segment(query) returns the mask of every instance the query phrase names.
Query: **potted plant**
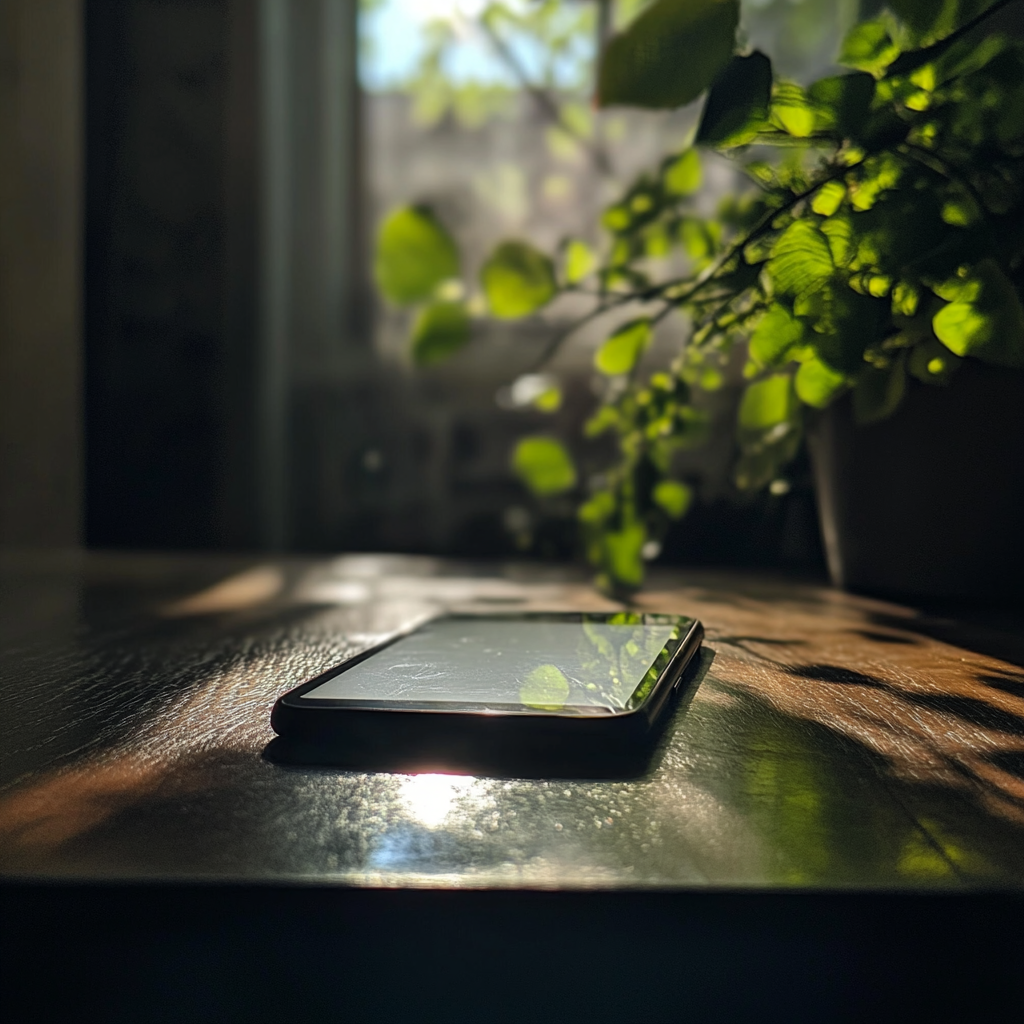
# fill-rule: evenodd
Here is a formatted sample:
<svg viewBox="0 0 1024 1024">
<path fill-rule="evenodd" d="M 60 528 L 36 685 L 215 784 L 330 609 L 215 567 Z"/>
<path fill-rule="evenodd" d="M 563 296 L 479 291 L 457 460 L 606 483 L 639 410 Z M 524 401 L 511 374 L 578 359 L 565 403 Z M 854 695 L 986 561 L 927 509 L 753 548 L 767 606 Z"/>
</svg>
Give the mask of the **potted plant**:
<svg viewBox="0 0 1024 1024">
<path fill-rule="evenodd" d="M 737 415 L 735 481 L 742 490 L 773 485 L 810 435 L 826 544 L 835 581 L 868 590 L 953 595 L 1003 585 L 1024 567 L 1020 509 L 1023 500 L 1024 238 L 1024 48 L 990 29 L 990 18 L 1010 1 L 937 4 L 892 0 L 879 16 L 852 27 L 837 60 L 851 70 L 802 86 L 775 77 L 768 55 L 737 50 L 738 0 L 655 0 L 603 48 L 596 102 L 672 110 L 707 93 L 692 145 L 639 176 L 601 216 L 606 244 L 596 249 L 569 238 L 553 256 L 520 239 L 500 243 L 480 269 L 480 288 L 493 318 L 529 317 L 565 293 L 590 295 L 592 308 L 550 341 L 548 358 L 582 326 L 602 319 L 612 324 L 593 361 L 609 383 L 583 434 L 614 437 L 616 457 L 585 481 L 563 437 L 523 437 L 512 456 L 517 473 L 539 498 L 575 494 L 584 549 L 604 588 L 627 591 L 643 582 L 643 559 L 693 500 L 690 484 L 677 473 L 677 454 L 707 433 L 698 393 L 717 387 L 739 358 L 745 384 Z M 386 298 L 417 307 L 409 345 L 415 362 L 436 363 L 470 340 L 470 306 L 450 284 L 460 270 L 456 244 L 428 208 L 393 211 L 381 227 L 376 278 Z M 727 198 L 710 218 L 697 212 L 703 149 L 728 155 L 750 180 L 750 190 Z M 690 327 L 670 362 L 651 371 L 641 365 L 659 322 L 681 315 Z M 938 461 L 939 483 L 918 482 L 898 457 L 915 470 Z M 659 258 L 678 250 L 689 260 L 685 273 L 669 273 Z M 545 378 L 535 404 L 557 406 L 557 383 Z M 949 470 L 958 445 L 977 472 Z M 950 426 L 955 406 L 965 406 L 965 427 Z M 972 393 L 982 405 L 979 414 L 964 405 Z M 958 491 L 964 511 L 949 511 Z"/>
</svg>

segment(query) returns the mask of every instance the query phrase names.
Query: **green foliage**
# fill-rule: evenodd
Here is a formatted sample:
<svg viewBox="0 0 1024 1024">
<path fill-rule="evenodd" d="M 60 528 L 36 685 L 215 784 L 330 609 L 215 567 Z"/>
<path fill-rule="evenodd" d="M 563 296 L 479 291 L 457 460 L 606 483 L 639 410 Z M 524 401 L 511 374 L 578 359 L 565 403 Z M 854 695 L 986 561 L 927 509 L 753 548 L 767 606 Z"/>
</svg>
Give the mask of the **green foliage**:
<svg viewBox="0 0 1024 1024">
<path fill-rule="evenodd" d="M 416 317 L 410 339 L 410 352 L 414 363 L 423 366 L 441 363 L 466 345 L 470 336 L 470 322 L 468 313 L 464 305 L 458 302 L 436 302 L 424 307 Z"/>
<path fill-rule="evenodd" d="M 748 386 L 741 401 L 738 416 L 739 429 L 741 433 L 758 434 L 792 421 L 796 408 L 791 375 L 781 373 L 772 375 Z"/>
<path fill-rule="evenodd" d="M 696 151 L 689 149 L 667 162 L 662 171 L 662 183 L 667 193 L 674 196 L 687 196 L 697 191 L 700 187 L 702 180 L 702 170 L 699 156 Z"/>
<path fill-rule="evenodd" d="M 825 408 L 844 388 L 847 380 L 842 373 L 832 368 L 827 362 L 812 356 L 799 366 L 794 379 L 795 391 L 800 400 L 809 406 L 816 408 Z"/>
<path fill-rule="evenodd" d="M 692 488 L 685 484 L 674 480 L 661 480 L 654 486 L 652 493 L 652 500 L 672 519 L 679 519 L 683 517 L 692 503 L 694 495 Z"/>
<path fill-rule="evenodd" d="M 951 300 L 935 314 L 932 324 L 935 335 L 949 350 L 960 357 L 975 356 L 992 364 L 1015 368 L 1024 368 L 1024 312 L 1019 295 L 995 261 L 989 258 L 981 261 L 972 272 L 935 289 L 942 297 Z"/>
<path fill-rule="evenodd" d="M 739 0 L 654 0 L 624 31 L 609 42 L 601 59 L 598 77 L 598 101 L 601 106 L 620 104 L 657 109 L 676 108 L 692 101 L 703 92 L 731 58 L 739 15 Z"/>
<path fill-rule="evenodd" d="M 556 293 L 557 289 L 553 262 L 550 258 L 526 242 L 512 241 L 503 243 L 496 248 L 481 270 L 481 281 L 492 315 L 501 318 L 518 318 L 535 312 L 550 301 Z"/>
<path fill-rule="evenodd" d="M 993 5 L 996 0 L 887 0 L 887 5 L 898 20 L 895 35 L 903 50 L 928 46 L 948 36 L 962 25 L 966 24 Z"/>
<path fill-rule="evenodd" d="M 595 354 L 594 365 L 601 372 L 608 375 L 628 374 L 632 371 L 651 340 L 652 331 L 649 319 L 638 319 L 618 328 L 601 346 Z"/>
<path fill-rule="evenodd" d="M 566 247 L 565 256 L 565 278 L 568 284 L 573 285 L 578 284 L 587 278 L 597 266 L 597 257 L 586 243 L 579 240 L 571 240 Z"/>
<path fill-rule="evenodd" d="M 518 443 L 513 455 L 513 467 L 518 475 L 534 494 L 544 497 L 559 494 L 570 490 L 575 486 L 577 478 L 575 466 L 566 448 L 556 439 L 540 436 L 524 438 Z"/>
<path fill-rule="evenodd" d="M 636 587 L 643 581 L 642 551 L 646 538 L 646 533 L 642 525 L 636 522 L 625 525 L 620 529 L 607 532 L 603 538 L 603 548 L 600 562 L 607 570 L 609 581 L 629 587 Z"/>
<path fill-rule="evenodd" d="M 710 427 L 699 393 L 723 387 L 733 366 L 744 366 L 736 429 L 735 484 L 745 490 L 778 482 L 803 442 L 805 420 L 849 391 L 857 421 L 871 424 L 897 412 L 909 387 L 949 385 L 966 358 L 1018 371 L 1024 359 L 1024 46 L 978 28 L 985 11 L 1005 6 L 1000 0 L 892 0 L 879 18 L 852 27 L 838 57 L 854 71 L 801 86 L 774 78 L 768 56 L 733 54 L 736 3 L 710 0 L 654 0 L 609 43 L 600 66 L 599 100 L 654 108 L 675 107 L 709 90 L 693 147 L 671 154 L 627 185 L 602 214 L 603 244 L 566 243 L 558 265 L 525 242 L 503 242 L 486 261 L 480 278 L 493 315 L 528 316 L 565 292 L 593 296 L 593 306 L 574 326 L 608 316 L 616 324 L 594 353 L 594 366 L 609 379 L 605 396 L 584 426 L 584 441 L 599 441 L 615 455 L 594 474 L 587 448 L 579 472 L 566 446 L 552 437 L 525 438 L 512 459 L 519 477 L 541 498 L 566 494 L 577 498 L 581 543 L 602 587 L 627 591 L 642 583 L 644 559 L 655 556 L 666 531 L 694 502 L 693 486 L 680 480 L 676 454 L 706 441 Z M 379 250 L 377 280 L 392 301 L 428 303 L 413 328 L 413 358 L 426 363 L 460 347 L 469 331 L 465 311 L 439 294 L 458 262 L 442 229 L 421 210 L 393 214 L 414 225 L 418 256 Z M 711 217 L 697 203 L 703 148 L 727 152 L 751 177 L 751 191 L 725 198 Z M 659 323 L 677 312 L 691 329 L 674 357 L 642 374 Z M 539 384 L 524 406 L 539 408 L 550 386 Z"/>
<path fill-rule="evenodd" d="M 589 86 L 590 65 L 588 47 L 579 45 L 594 34 L 595 12 L 591 4 L 567 4 L 559 0 L 532 0 L 527 4 L 512 4 L 499 0 L 483 4 L 476 22 L 479 34 L 489 40 L 492 52 L 507 73 L 482 80 L 471 74 L 451 75 L 450 66 L 459 59 L 459 48 L 465 43 L 465 17 L 435 17 L 424 27 L 421 52 L 417 64 L 402 87 L 412 100 L 414 120 L 429 127 L 451 117 L 466 128 L 475 129 L 488 121 L 512 115 L 518 98 L 514 70 L 507 65 L 519 55 L 529 54 L 539 81 L 546 84 L 557 80 L 563 89 L 578 91 Z"/>
<path fill-rule="evenodd" d="M 777 82 L 773 90 L 771 109 L 771 119 L 774 124 L 792 137 L 802 139 L 811 136 L 814 132 L 817 120 L 814 108 L 801 87 L 797 83 L 781 81 Z"/>
<path fill-rule="evenodd" d="M 803 341 L 805 333 L 804 324 L 790 313 L 785 306 L 775 303 L 769 308 L 752 333 L 749 343 L 749 355 L 759 368 L 775 368 L 788 362 L 795 347 Z"/>
<path fill-rule="evenodd" d="M 834 265 L 831 250 L 827 239 L 817 224 L 812 221 L 802 219 L 793 221 L 781 236 L 774 247 L 768 265 L 777 294 L 798 298 L 818 291 L 833 277 Z"/>
<path fill-rule="evenodd" d="M 696 138 L 698 144 L 727 148 L 750 142 L 766 125 L 771 97 L 772 71 L 770 59 L 758 50 L 747 56 L 735 56 L 712 84 L 702 115 Z"/>
<path fill-rule="evenodd" d="M 875 80 L 870 74 L 858 72 L 849 74 L 825 78 L 813 83 L 808 90 L 808 95 L 814 106 L 817 130 L 835 132 L 843 136 L 856 136 L 866 121 L 875 92 Z"/>
<path fill-rule="evenodd" d="M 859 23 L 852 28 L 843 41 L 838 58 L 840 64 L 879 76 L 884 70 L 899 54 L 899 49 L 890 36 L 887 26 L 882 20 Z"/>
<path fill-rule="evenodd" d="M 395 210 L 386 217 L 379 230 L 375 266 L 375 277 L 382 294 L 395 304 L 406 305 L 429 299 L 443 282 L 458 275 L 460 271 L 458 250 L 453 240 L 427 207 L 406 207 Z"/>
</svg>

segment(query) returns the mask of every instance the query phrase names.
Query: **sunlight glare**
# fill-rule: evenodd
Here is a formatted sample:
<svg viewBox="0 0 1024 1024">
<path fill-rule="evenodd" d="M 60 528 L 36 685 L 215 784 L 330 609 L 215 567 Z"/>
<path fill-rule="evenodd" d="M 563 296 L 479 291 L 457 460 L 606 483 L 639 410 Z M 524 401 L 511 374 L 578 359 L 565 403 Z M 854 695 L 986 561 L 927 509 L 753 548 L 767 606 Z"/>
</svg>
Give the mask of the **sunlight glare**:
<svg viewBox="0 0 1024 1024">
<path fill-rule="evenodd" d="M 429 828 L 435 828 L 441 825 L 450 814 L 457 799 L 468 791 L 476 780 L 470 777 L 435 774 L 412 775 L 401 782 L 399 796 L 408 817 Z"/>
</svg>

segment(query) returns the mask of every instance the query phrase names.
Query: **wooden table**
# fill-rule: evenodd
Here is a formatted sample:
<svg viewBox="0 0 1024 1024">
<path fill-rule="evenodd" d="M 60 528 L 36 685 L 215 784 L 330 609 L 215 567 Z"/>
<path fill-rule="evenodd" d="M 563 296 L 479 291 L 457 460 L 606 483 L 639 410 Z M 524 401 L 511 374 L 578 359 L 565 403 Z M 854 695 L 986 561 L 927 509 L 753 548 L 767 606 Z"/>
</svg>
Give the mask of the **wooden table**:
<svg viewBox="0 0 1024 1024">
<path fill-rule="evenodd" d="M 778 1005 L 781 1019 L 836 999 L 828 1019 L 850 1019 L 898 1005 L 898 979 L 925 971 L 947 1007 L 973 969 L 999 998 L 1020 1000 L 1020 987 L 996 968 L 1021 950 L 991 930 L 1004 918 L 1020 933 L 1024 869 L 1024 640 L 1009 612 L 972 626 L 812 585 L 723 573 L 655 573 L 636 603 L 643 610 L 694 614 L 708 630 L 699 684 L 672 720 L 646 774 L 630 780 L 537 779 L 367 773 L 281 766 L 264 755 L 275 696 L 417 617 L 439 609 L 600 609 L 613 607 L 570 570 L 536 565 L 463 565 L 421 557 L 365 556 L 283 561 L 91 554 L 5 557 L 0 602 L 0 866 L 10 913 L 4 936 L 16 951 L 64 938 L 79 954 L 95 939 L 92 972 L 178 934 L 169 962 L 194 972 L 196 936 L 224 925 L 218 957 L 249 942 L 280 952 L 301 922 L 314 963 L 330 948 L 351 966 L 347 1007 L 399 1020 L 415 1005 L 429 1019 L 527 1014 L 532 993 L 592 1020 L 668 1014 L 684 974 L 696 985 L 686 998 L 712 1020 Z M 266 1019 L 315 1018 L 309 998 L 329 1017 L 339 1008 L 318 974 L 282 997 L 263 968 L 220 988 L 216 978 L 158 999 L 160 969 L 147 961 L 141 990 L 119 982 L 125 1020 L 159 1004 L 171 1019 L 200 1019 L 188 991 L 218 1019 L 259 1019 L 263 1011 L 244 1001 L 264 982 Z M 360 987 L 353 979 L 393 969 L 403 934 L 417 935 L 416 987 Z M 520 980 L 496 1003 L 484 962 Z M 734 975 L 707 945 L 714 940 L 732 965 L 741 946 L 750 961 Z M 450 954 L 456 978 L 437 991 L 438 959 Z M 463 921 L 447 939 L 423 922 Z M 391 957 L 364 960 L 367 936 Z M 360 925 L 339 929 L 329 907 Z"/>
</svg>

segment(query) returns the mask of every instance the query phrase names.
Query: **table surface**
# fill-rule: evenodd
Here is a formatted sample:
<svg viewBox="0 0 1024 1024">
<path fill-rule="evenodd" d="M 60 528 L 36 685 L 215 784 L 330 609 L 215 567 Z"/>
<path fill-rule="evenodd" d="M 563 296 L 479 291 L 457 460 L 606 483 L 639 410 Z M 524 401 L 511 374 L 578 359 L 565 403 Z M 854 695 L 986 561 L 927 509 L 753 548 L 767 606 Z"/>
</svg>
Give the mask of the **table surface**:
<svg viewBox="0 0 1024 1024">
<path fill-rule="evenodd" d="M 639 609 L 696 615 L 707 627 L 706 651 L 699 685 L 675 713 L 645 774 L 630 780 L 542 779 L 374 773 L 282 766 L 265 757 L 276 696 L 425 614 L 441 610 L 605 610 L 615 607 L 570 570 L 536 565 L 466 565 L 423 557 L 365 556 L 279 561 L 91 553 L 0 558 L 0 873 L 9 880 L 209 880 L 436 888 L 929 890 L 1020 889 L 1024 880 L 1024 638 L 1007 615 L 999 628 L 956 622 L 817 586 L 732 573 L 656 572 L 636 603 Z"/>
</svg>

